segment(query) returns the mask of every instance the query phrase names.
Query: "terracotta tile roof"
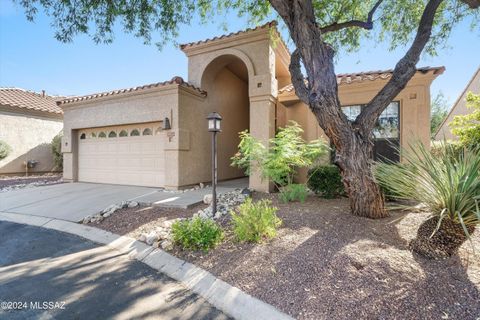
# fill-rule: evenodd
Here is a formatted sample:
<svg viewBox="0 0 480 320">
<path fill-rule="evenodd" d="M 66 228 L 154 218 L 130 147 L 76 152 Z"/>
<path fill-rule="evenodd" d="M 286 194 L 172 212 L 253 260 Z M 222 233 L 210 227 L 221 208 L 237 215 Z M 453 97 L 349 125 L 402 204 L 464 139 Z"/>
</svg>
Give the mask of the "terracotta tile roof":
<svg viewBox="0 0 480 320">
<path fill-rule="evenodd" d="M 63 97 L 45 95 L 46 94 L 37 93 L 18 88 L 0 88 L 0 105 L 16 108 L 25 109 L 56 114 L 61 114 L 64 112 L 57 106 L 56 101 L 63 98 Z"/>
<path fill-rule="evenodd" d="M 263 29 L 268 29 L 272 27 L 276 27 L 278 22 L 274 20 L 257 27 L 254 28 L 250 28 L 243 30 L 216 37 L 211 38 L 189 43 L 183 44 L 180 45 L 180 49 L 186 49 L 186 48 L 218 40 L 233 37 L 238 35 L 255 31 Z"/>
<path fill-rule="evenodd" d="M 389 69 L 390 70 L 382 70 L 362 72 L 358 73 L 338 74 L 337 77 L 337 81 L 338 85 L 356 83 L 364 81 L 374 81 L 379 79 L 384 80 L 388 79 L 392 76 L 393 70 Z M 441 73 L 446 69 L 442 66 L 443 67 L 422 67 L 417 69 L 417 72 L 426 73 L 430 71 L 434 71 L 434 74 Z M 279 89 L 279 93 L 292 92 L 294 91 L 293 83 Z"/>
<path fill-rule="evenodd" d="M 116 90 L 105 92 L 98 93 L 82 96 L 78 96 L 68 97 L 57 102 L 59 105 L 88 100 L 109 96 L 124 94 L 143 90 L 175 84 L 185 87 L 193 89 L 202 95 L 206 96 L 206 91 L 200 89 L 189 83 L 184 81 L 182 77 L 177 76 L 170 79 L 172 80 L 167 81 L 144 85 L 136 87 L 129 88 Z"/>
</svg>

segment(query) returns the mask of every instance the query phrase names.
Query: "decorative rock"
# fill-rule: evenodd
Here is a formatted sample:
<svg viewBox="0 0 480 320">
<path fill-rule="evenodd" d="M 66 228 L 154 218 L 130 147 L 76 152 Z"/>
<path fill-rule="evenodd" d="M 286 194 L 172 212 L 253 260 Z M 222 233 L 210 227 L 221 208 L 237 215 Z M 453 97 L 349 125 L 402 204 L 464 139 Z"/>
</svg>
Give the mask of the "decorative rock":
<svg viewBox="0 0 480 320">
<path fill-rule="evenodd" d="M 111 212 L 107 212 L 103 214 L 103 217 L 106 218 L 110 216 L 111 216 L 112 213 Z"/>
<path fill-rule="evenodd" d="M 211 194 L 206 194 L 203 198 L 203 203 L 209 205 L 212 203 L 213 199 L 213 195 Z"/>
<path fill-rule="evenodd" d="M 155 232 L 152 232 L 148 234 L 146 238 L 146 242 L 148 245 L 152 245 L 155 241 L 159 240 L 159 238 Z"/>
<path fill-rule="evenodd" d="M 128 204 L 128 208 L 131 208 L 136 207 L 140 204 L 138 202 L 134 201 L 130 201 Z"/>
<path fill-rule="evenodd" d="M 89 215 L 88 216 L 84 218 L 82 223 L 85 224 L 87 224 L 91 221 L 92 217 L 93 216 Z"/>
<path fill-rule="evenodd" d="M 246 196 L 249 197 L 250 197 L 252 192 L 251 191 L 249 188 L 244 188 L 241 190 L 241 194 Z"/>
<path fill-rule="evenodd" d="M 173 248 L 173 244 L 172 241 L 168 240 L 165 240 L 161 242 L 160 243 L 161 248 L 165 250 L 169 250 Z"/>
<path fill-rule="evenodd" d="M 146 242 L 147 234 L 143 233 L 138 237 L 138 240 L 142 242 Z"/>
<path fill-rule="evenodd" d="M 200 189 L 204 189 L 205 187 L 204 183 L 200 183 L 200 185 L 199 183 Z"/>
</svg>

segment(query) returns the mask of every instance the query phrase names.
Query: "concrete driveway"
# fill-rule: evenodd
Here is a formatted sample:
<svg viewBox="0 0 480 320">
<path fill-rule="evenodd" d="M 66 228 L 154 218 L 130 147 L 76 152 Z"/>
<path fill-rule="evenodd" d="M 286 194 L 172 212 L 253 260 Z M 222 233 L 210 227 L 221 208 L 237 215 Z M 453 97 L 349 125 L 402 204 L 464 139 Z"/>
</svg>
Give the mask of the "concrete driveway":
<svg viewBox="0 0 480 320">
<path fill-rule="evenodd" d="M 53 230 L 2 221 L 0 221 L 0 319 L 161 319 L 205 319 L 226 320 L 228 317 L 199 296 L 193 293 L 177 282 L 140 262 L 129 259 L 120 253 L 82 238 Z M 17 310 L 13 310 L 6 302 L 23 302 Z"/>
<path fill-rule="evenodd" d="M 66 183 L 49 186 L 45 186 L 23 189 L 0 193 L 0 211 L 33 215 L 55 218 L 75 222 L 80 221 L 88 215 L 94 214 L 104 209 L 108 206 L 126 200 L 134 200 L 141 197 L 161 192 L 161 189 L 150 188 L 146 187 L 124 186 L 87 183 Z"/>
</svg>

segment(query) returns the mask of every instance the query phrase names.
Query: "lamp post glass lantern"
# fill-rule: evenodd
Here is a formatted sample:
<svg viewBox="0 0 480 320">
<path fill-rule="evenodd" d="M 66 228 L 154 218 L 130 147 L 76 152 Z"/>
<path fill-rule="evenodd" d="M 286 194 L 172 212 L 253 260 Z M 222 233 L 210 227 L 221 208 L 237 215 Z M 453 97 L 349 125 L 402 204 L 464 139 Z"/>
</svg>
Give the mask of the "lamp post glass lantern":
<svg viewBox="0 0 480 320">
<path fill-rule="evenodd" d="M 216 183 L 217 185 L 217 148 L 216 137 L 217 133 L 221 131 L 220 123 L 223 118 L 216 112 L 212 112 L 207 116 L 208 124 L 208 129 L 212 134 L 212 212 L 213 216 L 216 214 L 217 210 Z"/>
</svg>

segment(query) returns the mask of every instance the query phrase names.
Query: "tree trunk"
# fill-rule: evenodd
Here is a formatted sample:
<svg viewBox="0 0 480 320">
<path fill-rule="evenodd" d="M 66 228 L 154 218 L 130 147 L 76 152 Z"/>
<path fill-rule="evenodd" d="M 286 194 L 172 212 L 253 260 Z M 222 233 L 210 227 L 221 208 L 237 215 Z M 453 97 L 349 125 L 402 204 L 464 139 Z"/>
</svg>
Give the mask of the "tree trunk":
<svg viewBox="0 0 480 320">
<path fill-rule="evenodd" d="M 388 214 L 384 206 L 384 197 L 379 187 L 375 182 L 372 170 L 371 146 L 369 142 L 362 141 L 358 136 L 352 135 L 352 138 L 346 141 L 338 140 L 334 142 L 336 149 L 336 153 L 335 162 L 340 168 L 345 189 L 350 201 L 351 212 L 355 215 L 374 219 L 387 217 Z"/>
</svg>

